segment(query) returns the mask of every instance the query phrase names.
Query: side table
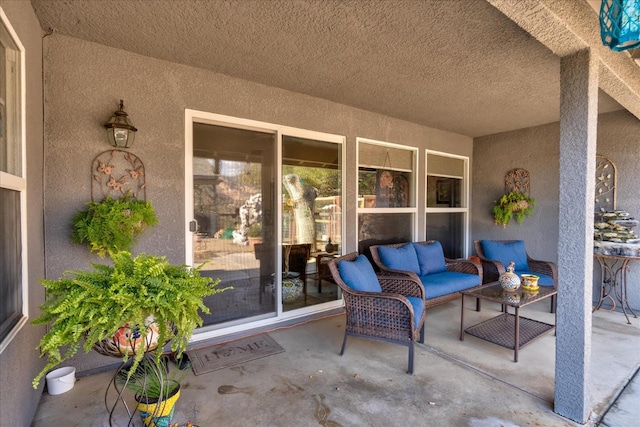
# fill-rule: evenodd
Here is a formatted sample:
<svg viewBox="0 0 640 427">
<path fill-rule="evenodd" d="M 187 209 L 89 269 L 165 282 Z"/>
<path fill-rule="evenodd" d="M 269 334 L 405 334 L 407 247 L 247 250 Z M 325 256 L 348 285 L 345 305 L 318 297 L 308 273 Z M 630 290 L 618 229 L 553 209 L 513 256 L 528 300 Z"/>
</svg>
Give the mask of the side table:
<svg viewBox="0 0 640 427">
<path fill-rule="evenodd" d="M 631 324 L 627 311 L 628 310 L 636 319 L 637 315 L 629 305 L 627 297 L 627 273 L 629 263 L 634 260 L 640 260 L 640 257 L 635 257 L 599 254 L 594 255 L 600 266 L 601 270 L 601 277 L 600 296 L 598 302 L 593 309 L 592 312 L 601 308 L 604 301 L 609 298 L 612 304 L 611 310 L 615 309 L 616 305 L 616 301 L 619 302 L 628 324 Z"/>
<path fill-rule="evenodd" d="M 333 280 L 328 264 L 331 260 L 339 256 L 338 254 L 320 253 L 316 255 L 317 278 L 318 293 L 321 293 L 322 280 L 333 281 Z"/>
<path fill-rule="evenodd" d="M 460 340 L 463 341 L 466 333 L 506 348 L 514 350 L 514 362 L 518 362 L 518 355 L 519 349 L 546 333 L 555 329 L 555 325 L 549 324 L 520 316 L 520 308 L 541 300 L 557 295 L 557 290 L 552 287 L 540 287 L 538 291 L 532 292 L 525 291 L 521 288 L 514 292 L 505 292 L 497 281 L 483 286 L 462 291 L 460 330 Z M 502 304 L 505 308 L 504 313 L 467 328 L 464 327 L 465 295 Z M 515 314 L 508 313 L 507 307 L 515 307 Z"/>
</svg>

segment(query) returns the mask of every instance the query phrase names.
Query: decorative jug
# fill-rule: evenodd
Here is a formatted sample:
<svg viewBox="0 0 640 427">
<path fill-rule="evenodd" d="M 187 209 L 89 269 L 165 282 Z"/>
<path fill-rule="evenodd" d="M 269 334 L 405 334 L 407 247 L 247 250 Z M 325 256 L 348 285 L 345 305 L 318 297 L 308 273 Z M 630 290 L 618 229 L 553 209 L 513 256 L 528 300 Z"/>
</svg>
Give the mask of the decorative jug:
<svg viewBox="0 0 640 427">
<path fill-rule="evenodd" d="M 325 247 L 325 251 L 330 254 L 334 252 L 335 250 L 335 246 L 332 242 L 330 237 L 327 244 Z"/>
<path fill-rule="evenodd" d="M 517 290 L 521 286 L 521 281 L 517 274 L 514 273 L 515 268 L 515 264 L 512 260 L 506 268 L 506 272 L 501 275 L 498 280 L 500 284 L 505 291 L 510 291 L 512 292 Z"/>
</svg>

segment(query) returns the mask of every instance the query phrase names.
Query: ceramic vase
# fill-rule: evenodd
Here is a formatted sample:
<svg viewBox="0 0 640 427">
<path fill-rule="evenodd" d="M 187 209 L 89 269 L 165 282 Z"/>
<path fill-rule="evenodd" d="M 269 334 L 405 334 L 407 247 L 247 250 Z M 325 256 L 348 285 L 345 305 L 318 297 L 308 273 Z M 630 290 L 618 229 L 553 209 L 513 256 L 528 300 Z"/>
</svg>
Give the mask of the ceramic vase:
<svg viewBox="0 0 640 427">
<path fill-rule="evenodd" d="M 287 273 L 283 273 L 282 280 L 282 303 L 291 303 L 297 301 L 304 293 L 304 284 L 298 273 L 292 272 Z M 272 281 L 271 285 L 273 296 L 277 295 L 274 275 L 272 275 Z"/>
<path fill-rule="evenodd" d="M 334 252 L 335 250 L 335 246 L 332 242 L 331 238 L 329 238 L 328 241 L 327 245 L 325 247 L 325 251 L 330 254 Z"/>
<path fill-rule="evenodd" d="M 282 303 L 290 303 L 295 301 L 299 299 L 303 294 L 303 283 L 301 279 L 296 275 L 295 276 L 291 273 L 287 274 L 288 275 L 283 275 L 282 282 Z"/>
<path fill-rule="evenodd" d="M 514 273 L 515 268 L 515 264 L 512 260 L 507 267 L 506 272 L 501 275 L 498 280 L 500 284 L 505 291 L 512 292 L 517 291 L 521 285 L 521 281 L 518 275 Z"/>
<path fill-rule="evenodd" d="M 136 348 L 142 345 L 145 347 L 145 352 L 154 350 L 158 347 L 159 331 L 158 325 L 155 322 L 154 316 L 148 316 L 142 329 L 139 324 L 134 326 L 127 323 L 116 331 L 112 340 L 113 344 L 121 355 L 127 354 L 133 356 L 136 352 Z"/>
</svg>

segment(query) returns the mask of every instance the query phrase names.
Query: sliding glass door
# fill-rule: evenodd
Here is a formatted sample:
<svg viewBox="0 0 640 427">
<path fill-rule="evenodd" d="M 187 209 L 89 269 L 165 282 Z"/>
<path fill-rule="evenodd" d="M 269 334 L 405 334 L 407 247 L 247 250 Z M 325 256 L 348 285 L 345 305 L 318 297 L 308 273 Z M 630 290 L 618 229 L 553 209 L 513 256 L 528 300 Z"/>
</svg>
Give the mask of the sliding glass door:
<svg viewBox="0 0 640 427">
<path fill-rule="evenodd" d="M 206 263 L 201 271 L 203 275 L 221 279 L 221 286 L 233 286 L 231 290 L 209 297 L 205 302 L 212 314 L 204 316 L 205 326 L 231 322 L 243 322 L 248 318 L 272 317 L 276 315 L 277 309 L 271 286 L 276 256 L 275 233 L 275 204 L 276 196 L 273 183 L 276 175 L 276 133 L 266 132 L 199 123 L 193 123 L 193 217 L 196 221 L 190 226 L 193 233 L 193 256 L 194 264 Z"/>
<path fill-rule="evenodd" d="M 204 264 L 201 271 L 203 275 L 221 279 L 221 286 L 234 288 L 207 298 L 205 303 L 212 313 L 203 317 L 205 328 L 200 332 L 242 330 L 245 324 L 270 324 L 286 318 L 339 306 L 341 295 L 329 275 L 328 262 L 341 253 L 343 221 L 342 215 L 343 183 L 342 175 L 343 137 L 222 116 L 202 114 L 213 119 L 191 117 L 187 113 L 188 171 L 187 186 L 187 220 L 189 224 L 187 261 L 194 265 Z"/>
</svg>

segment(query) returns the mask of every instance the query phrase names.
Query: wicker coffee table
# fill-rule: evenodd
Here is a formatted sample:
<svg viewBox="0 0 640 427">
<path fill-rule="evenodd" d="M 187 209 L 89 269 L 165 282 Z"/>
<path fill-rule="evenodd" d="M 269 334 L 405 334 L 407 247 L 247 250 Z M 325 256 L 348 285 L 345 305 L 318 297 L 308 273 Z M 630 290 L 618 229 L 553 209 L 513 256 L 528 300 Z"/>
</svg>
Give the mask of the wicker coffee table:
<svg viewBox="0 0 640 427">
<path fill-rule="evenodd" d="M 552 287 L 539 287 L 538 292 L 526 292 L 521 288 L 514 292 L 505 292 L 499 283 L 495 282 L 480 287 L 462 291 L 461 321 L 460 340 L 463 341 L 465 332 L 469 334 L 501 346 L 514 350 L 514 362 L 518 362 L 518 350 L 542 335 L 554 329 L 556 326 L 520 316 L 520 308 L 530 304 L 550 297 L 557 294 L 557 290 Z M 505 312 L 497 316 L 465 329 L 464 324 L 464 297 L 472 297 L 495 302 L 502 304 Z M 508 307 L 515 307 L 515 314 L 508 313 Z"/>
</svg>

